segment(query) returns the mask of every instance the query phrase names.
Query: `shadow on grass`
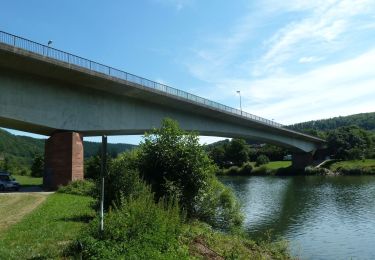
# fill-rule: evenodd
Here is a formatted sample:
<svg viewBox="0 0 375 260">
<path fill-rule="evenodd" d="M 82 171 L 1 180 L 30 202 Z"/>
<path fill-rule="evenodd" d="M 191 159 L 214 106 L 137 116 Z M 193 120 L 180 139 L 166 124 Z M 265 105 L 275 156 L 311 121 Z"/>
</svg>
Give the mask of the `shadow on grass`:
<svg viewBox="0 0 375 260">
<path fill-rule="evenodd" d="M 74 222 L 89 223 L 95 217 L 92 215 L 86 214 L 84 215 L 80 215 L 69 217 L 64 217 L 59 219 L 59 221 L 70 222 Z"/>
</svg>

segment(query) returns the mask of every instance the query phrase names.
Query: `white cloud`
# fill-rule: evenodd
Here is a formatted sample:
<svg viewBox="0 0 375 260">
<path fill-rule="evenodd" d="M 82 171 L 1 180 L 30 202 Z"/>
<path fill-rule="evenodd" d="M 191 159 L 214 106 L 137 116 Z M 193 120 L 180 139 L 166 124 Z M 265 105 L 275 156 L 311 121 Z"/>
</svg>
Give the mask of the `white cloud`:
<svg viewBox="0 0 375 260">
<path fill-rule="evenodd" d="M 259 80 L 252 80 L 242 82 L 244 90 L 243 93 L 245 109 L 250 112 L 256 113 L 269 118 L 274 118 L 286 124 L 325 117 L 331 117 L 339 115 L 375 111 L 375 75 L 372 70 L 375 66 L 375 49 L 364 53 L 358 57 L 342 62 L 336 64 L 323 66 L 319 68 L 299 75 L 281 75 L 272 76 Z"/>
<path fill-rule="evenodd" d="M 206 96 L 218 100 L 234 99 L 235 90 L 241 90 L 244 109 L 248 112 L 287 124 L 309 120 L 363 112 L 375 111 L 375 75 L 372 70 L 375 66 L 375 49 L 353 49 L 351 42 L 359 42 L 364 39 L 373 25 L 373 14 L 375 10 L 375 2 L 370 0 L 349 0 L 299 1 L 295 0 L 287 1 L 270 0 L 262 2 L 261 7 L 249 13 L 229 32 L 224 32 L 221 40 L 215 39 L 208 48 L 205 40 L 204 47 L 196 48 L 194 58 L 188 58 L 187 67 L 193 76 L 212 85 Z M 262 24 L 266 24 L 279 15 L 286 15 L 290 18 L 279 25 L 269 26 L 268 30 L 272 29 L 273 33 L 269 34 L 256 45 L 253 36 Z M 257 54 L 247 57 L 246 47 Z"/>
<path fill-rule="evenodd" d="M 177 11 L 179 11 L 188 6 L 192 5 L 195 0 L 153 0 L 156 2 L 165 5 L 167 5 L 175 7 Z"/>
<path fill-rule="evenodd" d="M 323 57 L 309 56 L 307 57 L 302 57 L 297 61 L 300 63 L 312 63 L 320 61 L 324 59 Z"/>
</svg>

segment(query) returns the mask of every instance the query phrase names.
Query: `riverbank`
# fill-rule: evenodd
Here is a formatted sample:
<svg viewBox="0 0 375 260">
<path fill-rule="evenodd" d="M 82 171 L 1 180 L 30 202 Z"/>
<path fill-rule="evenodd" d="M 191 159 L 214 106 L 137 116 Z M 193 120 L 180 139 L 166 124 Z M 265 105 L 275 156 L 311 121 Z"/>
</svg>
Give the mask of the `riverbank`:
<svg viewBox="0 0 375 260">
<path fill-rule="evenodd" d="M 55 193 L 50 195 L 31 210 L 20 216 L 21 206 L 33 202 L 34 197 L 29 195 L 21 194 L 5 194 L 9 198 L 17 195 L 19 199 L 11 204 L 1 203 L 3 213 L 7 212 L 7 218 L 13 219 L 14 216 L 19 216 L 15 221 L 7 222 L 7 226 L 2 227 L 0 237 L 0 255 L 7 259 L 33 258 L 44 259 L 64 259 L 77 253 L 71 250 L 71 243 L 76 240 L 95 222 L 97 213 L 92 209 L 93 198 L 89 196 L 83 196 L 61 193 Z M 255 241 L 248 238 L 240 232 L 232 233 L 217 232 L 208 225 L 198 221 L 181 222 L 181 232 L 178 238 L 177 251 L 186 252 L 186 259 L 290 259 L 286 242 Z M 152 246 L 161 237 L 160 233 L 148 233 L 144 239 L 150 242 L 142 245 Z M 152 225 L 160 225 L 160 220 L 154 219 L 147 228 L 147 230 L 156 230 Z M 130 214 L 127 218 L 138 223 L 144 223 L 138 218 L 134 219 Z M 134 251 L 134 257 L 142 255 L 142 251 Z M 129 225 L 129 231 L 121 230 L 125 233 L 135 231 Z M 138 250 L 151 250 L 140 245 Z M 159 255 L 163 258 L 163 251 Z M 134 236 L 143 236 L 142 233 Z M 134 212 L 133 208 L 128 212 Z M 106 228 L 110 227 L 106 223 Z"/>
<path fill-rule="evenodd" d="M 257 167 L 254 162 L 249 162 L 240 167 L 235 166 L 225 169 L 220 169 L 217 171 L 217 175 L 226 176 L 299 176 L 304 175 L 309 176 L 314 175 L 325 176 L 348 175 L 375 175 L 375 159 L 367 159 L 363 160 L 340 161 L 336 160 L 328 161 L 319 167 L 306 167 L 305 170 L 301 170 L 297 171 L 291 167 L 291 161 L 274 161 Z"/>
</svg>

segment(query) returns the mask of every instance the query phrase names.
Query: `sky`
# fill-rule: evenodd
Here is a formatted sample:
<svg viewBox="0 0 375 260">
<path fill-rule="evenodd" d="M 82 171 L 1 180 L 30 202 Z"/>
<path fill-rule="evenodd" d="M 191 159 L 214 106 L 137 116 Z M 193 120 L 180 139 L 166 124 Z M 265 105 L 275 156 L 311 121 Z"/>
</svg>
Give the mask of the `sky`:
<svg viewBox="0 0 375 260">
<path fill-rule="evenodd" d="M 375 111 L 375 0 L 287 0 L 232 1 L 216 0 L 150 0 L 128 1 L 113 0 L 103 1 L 95 0 L 35 1 L 5 0 L 1 2 L 0 17 L 0 30 L 46 44 L 49 40 L 53 40 L 53 47 L 144 77 L 154 80 L 239 109 L 239 96 L 236 91 L 241 93 L 243 110 L 253 114 L 287 124 L 359 113 Z M 138 143 L 141 137 L 109 137 L 110 142 Z M 219 138 L 202 137 L 201 142 L 213 142 Z M 16 134 L 26 134 L 18 131 L 11 131 Z M 95 141 L 99 138 L 86 138 Z"/>
</svg>

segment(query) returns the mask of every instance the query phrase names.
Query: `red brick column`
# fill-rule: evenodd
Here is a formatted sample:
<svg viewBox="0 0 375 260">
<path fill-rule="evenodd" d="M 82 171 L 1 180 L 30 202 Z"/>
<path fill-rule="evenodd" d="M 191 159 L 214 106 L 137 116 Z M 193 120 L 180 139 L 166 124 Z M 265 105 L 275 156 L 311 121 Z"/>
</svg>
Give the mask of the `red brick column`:
<svg viewBox="0 0 375 260">
<path fill-rule="evenodd" d="M 65 185 L 74 180 L 81 180 L 84 178 L 83 171 L 84 173 L 83 160 L 84 156 L 83 151 L 83 137 L 81 134 L 74 132 L 62 132 L 53 134 L 45 143 L 45 171 L 43 181 L 44 189 L 55 190 L 60 185 Z"/>
</svg>

